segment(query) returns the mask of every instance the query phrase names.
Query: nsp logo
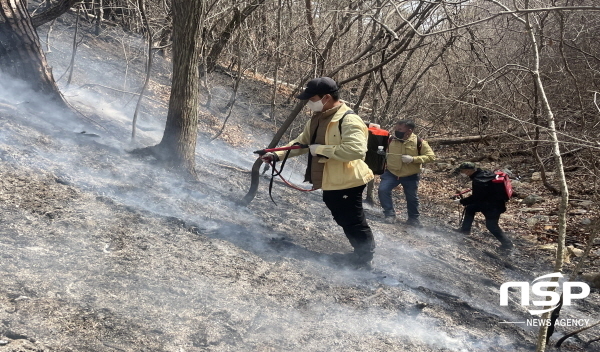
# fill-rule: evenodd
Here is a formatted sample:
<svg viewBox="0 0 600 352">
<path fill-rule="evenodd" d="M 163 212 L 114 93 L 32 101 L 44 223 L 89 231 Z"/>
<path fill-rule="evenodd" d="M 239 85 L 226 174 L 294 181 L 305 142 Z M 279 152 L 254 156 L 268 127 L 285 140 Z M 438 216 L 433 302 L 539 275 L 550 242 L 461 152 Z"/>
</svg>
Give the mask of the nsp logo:
<svg viewBox="0 0 600 352">
<path fill-rule="evenodd" d="M 520 288 L 521 300 L 520 304 L 523 306 L 529 306 L 530 299 L 529 295 L 530 289 L 533 294 L 542 297 L 550 297 L 550 300 L 545 300 L 532 301 L 533 305 L 540 307 L 549 306 L 552 308 L 535 310 L 529 310 L 529 314 L 536 315 L 551 311 L 556 308 L 560 300 L 560 295 L 558 292 L 545 290 L 549 287 L 559 288 L 560 284 L 556 281 L 540 281 L 538 280 L 553 278 L 561 278 L 564 276 L 559 272 L 554 273 L 541 276 L 532 281 L 531 285 L 527 282 L 507 282 L 501 285 L 500 290 L 500 306 L 508 306 L 508 292 L 510 287 L 516 287 Z M 590 292 L 590 288 L 586 283 L 580 282 L 564 282 L 562 285 L 563 301 L 563 305 L 571 305 L 572 300 L 586 298 Z M 573 287 L 580 287 L 581 293 L 573 293 Z"/>
</svg>

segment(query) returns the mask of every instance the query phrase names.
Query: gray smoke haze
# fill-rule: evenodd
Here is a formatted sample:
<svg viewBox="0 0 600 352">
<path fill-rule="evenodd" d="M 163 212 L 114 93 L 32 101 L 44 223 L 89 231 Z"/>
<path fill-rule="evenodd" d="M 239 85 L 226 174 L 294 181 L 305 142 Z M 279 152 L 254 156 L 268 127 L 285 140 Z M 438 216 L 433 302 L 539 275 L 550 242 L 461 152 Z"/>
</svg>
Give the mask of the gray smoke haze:
<svg viewBox="0 0 600 352">
<path fill-rule="evenodd" d="M 266 243 L 273 234 L 263 227 L 250 209 L 238 207 L 233 200 L 219 196 L 229 193 L 219 179 L 202 179 L 203 187 L 199 189 L 189 187 L 175 175 L 161 168 L 130 157 L 125 151 L 131 146 L 127 139 L 128 114 L 107 105 L 100 97 L 88 93 L 77 95 L 77 106 L 84 104 L 98 108 L 94 112 L 110 131 L 125 131 L 118 134 L 106 134 L 89 123 L 54 115 L 51 109 L 38 116 L 32 111 L 20 112 L 29 126 L 17 121 L 4 121 L 0 141 L 0 149 L 9 152 L 1 158 L 19 167 L 30 168 L 41 173 L 50 173 L 84 191 L 114 200 L 120 204 L 162 216 L 176 217 L 190 223 L 200 224 L 205 230 L 216 231 L 219 238 L 249 245 L 253 253 L 271 258 Z M 192 284 L 177 283 L 177 290 L 189 293 L 179 297 L 167 294 L 173 290 L 171 280 L 166 284 L 154 283 L 151 288 L 130 283 L 136 272 L 128 272 L 123 290 L 138 292 L 139 299 L 151 306 L 154 298 L 170 311 L 148 312 L 148 316 L 161 315 L 160 328 L 167 331 L 177 326 L 185 330 L 190 297 L 205 297 L 211 303 L 199 305 L 210 314 L 215 314 L 216 307 L 227 307 L 228 316 L 237 316 L 242 326 L 250 316 L 253 324 L 261 328 L 255 332 L 245 331 L 245 340 L 258 341 L 276 336 L 282 345 L 306 344 L 307 350 L 318 350 L 319 340 L 328 338 L 328 334 L 320 336 L 319 331 L 337 330 L 342 340 L 344 335 L 384 335 L 442 350 L 459 351 L 477 350 L 490 342 L 510 346 L 508 338 L 496 337 L 497 341 L 476 341 L 461 332 L 450 335 L 434 327 L 440 323 L 436 318 L 423 316 L 414 317 L 384 309 L 352 310 L 331 300 L 308 302 L 300 311 L 250 296 L 239 297 L 222 287 L 211 285 L 211 279 L 195 276 Z M 390 278 L 389 285 L 415 289 L 420 286 L 461 296 L 462 287 L 449 284 L 443 277 L 431 277 L 431 272 L 440 272 L 444 263 L 434 261 L 424 248 L 407 248 L 385 234 L 377 231 L 376 236 L 380 249 L 377 254 L 378 266 L 392 277 L 402 278 L 402 283 Z M 81 255 L 93 262 L 102 263 L 110 256 L 112 243 L 93 243 L 94 239 L 71 229 L 60 234 L 66 237 L 53 237 L 54 241 L 66 243 L 71 252 L 67 254 L 45 249 L 40 245 L 31 246 L 20 270 L 33 270 L 41 265 L 49 278 L 62 271 L 75 269 L 71 264 L 61 262 L 60 258 Z M 85 279 L 91 274 L 81 269 L 81 280 L 74 282 L 63 281 L 59 275 L 54 282 L 41 285 L 61 285 L 71 296 L 86 301 L 84 292 L 93 292 L 99 289 L 116 290 L 114 278 L 115 263 L 109 262 L 90 272 L 101 279 L 91 282 Z M 198 161 L 206 164 L 224 162 L 248 170 L 254 160 L 248 151 L 239 151 L 221 143 L 198 145 Z M 321 263 L 308 261 L 299 262 L 300 270 L 327 284 L 370 286 L 369 279 L 348 271 L 323 272 Z M 139 303 L 116 300 L 95 302 L 100 307 L 114 307 L 121 312 L 136 311 Z M 140 140 L 158 141 L 159 122 L 151 130 L 139 132 Z M 313 198 L 315 216 L 327 216 L 318 192 L 308 197 Z M 286 176 L 295 182 L 300 178 L 301 164 Z M 222 326 L 205 322 L 207 330 L 221 335 Z M 80 130 L 97 131 L 103 137 L 95 138 L 79 135 Z M 415 300 L 428 301 L 427 295 L 414 291 Z M 491 308 L 489 300 L 477 306 Z M 223 219 L 237 227 L 223 226 Z M 94 221 L 100 222 L 104 214 L 99 213 Z M 482 287 L 474 296 L 489 289 Z M 230 244 L 220 244 L 229 251 Z M 456 276 L 464 273 L 457 269 Z M 39 99 L 34 94 L 29 99 Z M 95 249 L 90 256 L 90 247 Z"/>
</svg>

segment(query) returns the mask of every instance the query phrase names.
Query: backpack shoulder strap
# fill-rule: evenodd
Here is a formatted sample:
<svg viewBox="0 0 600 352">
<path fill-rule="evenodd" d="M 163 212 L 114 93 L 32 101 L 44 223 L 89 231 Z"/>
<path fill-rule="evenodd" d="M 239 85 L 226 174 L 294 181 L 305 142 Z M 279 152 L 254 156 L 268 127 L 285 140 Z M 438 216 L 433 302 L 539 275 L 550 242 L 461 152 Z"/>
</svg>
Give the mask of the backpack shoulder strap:
<svg viewBox="0 0 600 352">
<path fill-rule="evenodd" d="M 421 155 L 421 151 L 423 142 L 423 139 L 419 137 L 417 139 L 417 147 L 418 155 Z"/>
<path fill-rule="evenodd" d="M 338 124 L 340 135 L 341 137 L 342 131 L 342 125 L 343 121 L 346 116 L 346 115 L 351 114 L 355 114 L 353 110 L 350 109 L 345 112 L 338 122 Z"/>
</svg>

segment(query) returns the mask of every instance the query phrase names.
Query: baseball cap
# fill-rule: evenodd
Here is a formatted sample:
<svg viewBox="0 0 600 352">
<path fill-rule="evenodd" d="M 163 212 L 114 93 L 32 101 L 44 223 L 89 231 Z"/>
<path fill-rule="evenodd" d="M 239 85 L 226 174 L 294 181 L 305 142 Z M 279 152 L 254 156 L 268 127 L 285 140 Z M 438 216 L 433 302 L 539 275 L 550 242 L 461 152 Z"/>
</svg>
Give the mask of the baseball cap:
<svg viewBox="0 0 600 352">
<path fill-rule="evenodd" d="M 321 95 L 330 94 L 339 90 L 336 82 L 332 79 L 328 77 L 322 77 L 313 79 L 307 83 L 306 87 L 303 92 L 295 98 L 302 100 L 306 100 L 316 95 Z"/>
<path fill-rule="evenodd" d="M 470 169 L 476 169 L 476 167 L 474 163 L 472 162 L 463 162 L 455 169 L 453 173 L 456 174 L 460 173 L 461 170 Z"/>
</svg>

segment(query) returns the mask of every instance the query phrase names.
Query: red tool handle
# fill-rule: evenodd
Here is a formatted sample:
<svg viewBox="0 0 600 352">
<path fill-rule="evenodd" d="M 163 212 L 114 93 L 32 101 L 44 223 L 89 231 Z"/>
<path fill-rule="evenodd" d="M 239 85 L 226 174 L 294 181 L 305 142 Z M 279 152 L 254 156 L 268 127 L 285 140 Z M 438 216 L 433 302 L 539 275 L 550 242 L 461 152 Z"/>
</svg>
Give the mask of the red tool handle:
<svg viewBox="0 0 600 352">
<path fill-rule="evenodd" d="M 286 147 L 272 148 L 254 151 L 254 153 L 261 155 L 261 156 L 269 152 L 283 151 L 297 149 L 308 148 L 308 145 L 300 144 L 296 145 L 294 145 Z"/>
<path fill-rule="evenodd" d="M 462 195 L 466 193 L 471 191 L 471 189 L 467 189 L 467 190 L 461 192 L 454 195 L 449 198 L 453 199 L 462 198 Z"/>
</svg>

